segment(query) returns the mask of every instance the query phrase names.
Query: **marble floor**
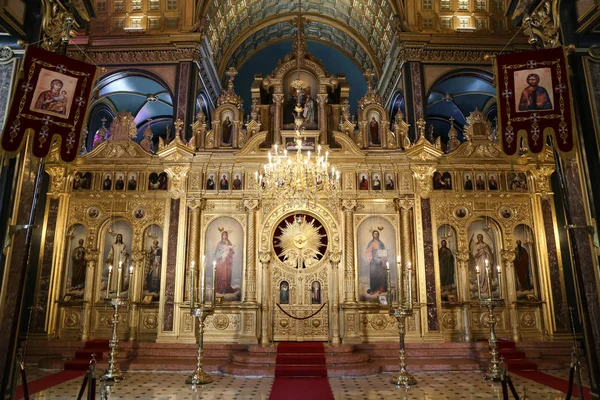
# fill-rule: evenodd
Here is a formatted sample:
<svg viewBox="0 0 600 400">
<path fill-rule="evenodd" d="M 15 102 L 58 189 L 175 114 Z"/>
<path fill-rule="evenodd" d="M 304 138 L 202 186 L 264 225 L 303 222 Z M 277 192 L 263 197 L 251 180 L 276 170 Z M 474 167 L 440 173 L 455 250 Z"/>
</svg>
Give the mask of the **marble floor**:
<svg viewBox="0 0 600 400">
<path fill-rule="evenodd" d="M 330 378 L 329 381 L 336 400 L 405 399 L 433 400 L 452 399 L 502 399 L 502 392 L 500 384 L 482 380 L 482 374 L 478 372 L 431 372 L 414 374 L 419 383 L 407 391 L 390 383 L 391 374 L 354 378 Z M 212 375 L 215 381 L 211 384 L 197 387 L 192 387 L 184 383 L 187 374 L 167 372 L 131 372 L 126 374 L 126 379 L 110 388 L 109 399 L 201 400 L 199 399 L 224 400 L 234 399 L 253 400 L 268 399 L 274 378 L 244 378 L 220 375 Z M 511 375 L 513 383 L 521 398 L 526 393 L 528 399 L 539 399 L 562 400 L 566 396 L 561 392 L 516 375 Z M 31 399 L 41 400 L 58 399 L 76 399 L 83 379 L 82 377 L 52 387 L 32 395 Z M 43 371 L 31 366 L 28 370 L 28 382 L 58 371 Z M 555 376 L 568 377 L 568 371 L 547 371 Z M 97 398 L 100 399 L 100 382 L 98 381 Z"/>
</svg>

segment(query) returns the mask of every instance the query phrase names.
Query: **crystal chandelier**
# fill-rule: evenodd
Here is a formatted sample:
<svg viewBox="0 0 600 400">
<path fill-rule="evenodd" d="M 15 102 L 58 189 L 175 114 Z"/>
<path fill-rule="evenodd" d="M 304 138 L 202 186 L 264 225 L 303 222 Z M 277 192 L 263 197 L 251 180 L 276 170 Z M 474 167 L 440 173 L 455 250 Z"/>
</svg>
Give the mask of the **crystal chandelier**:
<svg viewBox="0 0 600 400">
<path fill-rule="evenodd" d="M 296 135 L 297 152 L 288 154 L 287 149 L 280 149 L 275 144 L 274 151 L 268 153 L 269 163 L 262 165 L 262 173 L 256 172 L 259 195 L 264 198 L 275 199 L 299 205 L 315 204 L 320 199 L 336 204 L 339 196 L 340 174 L 328 161 L 328 151 L 322 154 L 321 145 L 318 146 L 316 156 L 309 151 L 305 154 L 302 153 L 302 138 L 298 129 Z"/>
</svg>

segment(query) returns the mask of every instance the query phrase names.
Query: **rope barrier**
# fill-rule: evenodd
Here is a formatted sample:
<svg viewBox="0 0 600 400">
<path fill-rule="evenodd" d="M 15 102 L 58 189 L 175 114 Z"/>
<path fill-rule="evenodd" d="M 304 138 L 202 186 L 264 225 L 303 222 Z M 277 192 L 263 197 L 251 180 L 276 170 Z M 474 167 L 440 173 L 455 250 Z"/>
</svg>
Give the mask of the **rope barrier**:
<svg viewBox="0 0 600 400">
<path fill-rule="evenodd" d="M 296 317 L 290 314 L 283 309 L 279 303 L 276 303 L 276 304 L 281 311 L 287 316 L 296 320 L 305 320 L 310 318 L 314 316 L 320 312 L 324 307 L 327 303 L 324 303 L 316 312 L 311 315 L 304 317 Z"/>
</svg>

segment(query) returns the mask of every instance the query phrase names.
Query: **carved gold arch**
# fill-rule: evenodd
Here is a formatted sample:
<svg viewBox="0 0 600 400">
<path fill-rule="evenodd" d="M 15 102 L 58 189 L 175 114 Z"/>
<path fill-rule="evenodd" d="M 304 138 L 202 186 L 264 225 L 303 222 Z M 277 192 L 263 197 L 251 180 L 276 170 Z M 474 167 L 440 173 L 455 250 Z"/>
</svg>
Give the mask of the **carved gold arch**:
<svg viewBox="0 0 600 400">
<path fill-rule="evenodd" d="M 290 21 L 297 17 L 297 14 L 288 14 L 286 15 L 277 15 L 271 16 L 262 20 L 258 23 L 250 26 L 238 34 L 234 40 L 222 51 L 222 55 L 216 60 L 218 75 L 222 76 L 227 68 L 227 64 L 237 48 L 241 45 L 253 34 L 269 26 L 277 23 Z M 352 38 L 366 52 L 374 67 L 377 75 L 381 77 L 382 69 L 382 62 L 377 55 L 376 52 L 366 39 L 361 36 L 355 29 L 340 23 L 336 20 L 326 16 L 310 13 L 303 13 L 304 17 L 311 21 L 319 22 L 330 26 L 343 32 Z M 254 52 L 250 53 L 249 57 L 257 51 L 256 49 Z M 288 39 L 295 39 L 291 37 Z"/>
</svg>

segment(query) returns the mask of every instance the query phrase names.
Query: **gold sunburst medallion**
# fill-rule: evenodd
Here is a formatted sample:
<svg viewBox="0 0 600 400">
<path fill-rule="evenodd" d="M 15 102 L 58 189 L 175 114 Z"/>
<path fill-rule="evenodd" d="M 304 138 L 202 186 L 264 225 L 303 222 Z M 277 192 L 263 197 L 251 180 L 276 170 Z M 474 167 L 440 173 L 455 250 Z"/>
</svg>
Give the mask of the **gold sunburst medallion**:
<svg viewBox="0 0 600 400">
<path fill-rule="evenodd" d="M 320 259 L 322 255 L 320 249 L 322 245 L 322 240 L 325 235 L 319 233 L 321 227 L 315 224 L 315 220 L 306 221 L 306 217 L 296 217 L 293 222 L 285 221 L 286 226 L 281 228 L 281 234 L 275 238 L 280 241 L 277 245 L 281 250 L 280 257 L 282 257 L 284 265 L 297 268 L 308 267 L 315 265 Z"/>
</svg>

